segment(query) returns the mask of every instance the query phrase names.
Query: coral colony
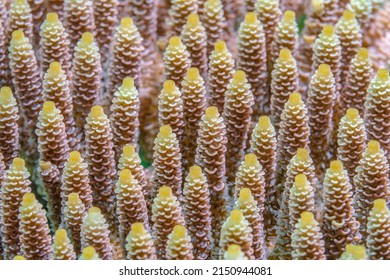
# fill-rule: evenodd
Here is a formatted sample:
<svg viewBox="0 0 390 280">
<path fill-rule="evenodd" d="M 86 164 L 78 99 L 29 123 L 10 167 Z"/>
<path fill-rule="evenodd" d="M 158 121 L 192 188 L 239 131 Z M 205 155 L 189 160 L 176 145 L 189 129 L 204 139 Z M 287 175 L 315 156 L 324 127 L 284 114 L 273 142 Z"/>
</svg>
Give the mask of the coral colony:
<svg viewBox="0 0 390 280">
<path fill-rule="evenodd" d="M 390 259 L 390 196 L 389 173 L 390 149 L 390 2 L 382 0 L 188 0 L 0 0 L 0 259 L 87 260 L 203 260 L 216 259 L 239 260 L 279 260 Z"/>
</svg>

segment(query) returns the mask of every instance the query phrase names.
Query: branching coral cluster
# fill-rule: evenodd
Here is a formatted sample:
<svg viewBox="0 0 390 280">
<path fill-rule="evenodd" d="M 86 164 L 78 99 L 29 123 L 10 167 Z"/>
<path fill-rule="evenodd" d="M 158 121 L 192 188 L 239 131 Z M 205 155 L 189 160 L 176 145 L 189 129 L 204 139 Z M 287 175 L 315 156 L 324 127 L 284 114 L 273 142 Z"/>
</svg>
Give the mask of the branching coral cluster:
<svg viewBox="0 0 390 280">
<path fill-rule="evenodd" d="M 186 0 L 95 0 L 35 1 L 16 0 L 0 8 L 0 259 L 112 260 L 123 259 L 207 260 L 212 259 L 242 260 L 265 259 L 291 260 L 360 259 L 390 259 L 390 75 L 390 4 L 383 1 L 351 1 L 311 0 L 303 16 L 301 1 L 255 0 L 248 1 L 210 0 L 206 1 Z"/>
</svg>

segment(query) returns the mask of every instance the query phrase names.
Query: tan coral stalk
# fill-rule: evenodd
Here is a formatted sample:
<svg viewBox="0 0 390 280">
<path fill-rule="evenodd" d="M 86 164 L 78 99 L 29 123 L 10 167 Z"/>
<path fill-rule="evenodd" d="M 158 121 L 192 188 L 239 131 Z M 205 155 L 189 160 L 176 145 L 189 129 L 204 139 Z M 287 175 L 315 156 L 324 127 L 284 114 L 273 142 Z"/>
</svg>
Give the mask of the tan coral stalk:
<svg viewBox="0 0 390 280">
<path fill-rule="evenodd" d="M 165 125 L 160 128 L 160 131 L 155 140 L 154 153 L 153 169 L 152 179 L 154 190 L 151 197 L 154 197 L 158 189 L 164 185 L 168 185 L 171 187 L 174 194 L 177 198 L 181 199 L 182 193 L 182 166 L 181 162 L 182 158 L 180 151 L 180 147 L 176 136 L 169 125 Z"/>
<path fill-rule="evenodd" d="M 53 247 L 53 254 L 51 258 L 51 259 L 58 260 L 74 260 L 76 259 L 76 255 L 71 242 L 67 235 L 67 234 L 66 230 L 62 229 L 60 229 L 55 232 L 55 234 L 52 247 Z"/>
<path fill-rule="evenodd" d="M 2 18 L 3 16 L 7 17 L 7 11 L 5 6 L 4 5 L 3 0 L 1 4 L 0 2 L 0 14 L 1 12 L 0 21 L 0 78 L 0 85 L 1 87 L 5 86 L 10 85 L 11 79 L 9 65 L 8 52 L 7 47 L 9 43 L 8 44 L 7 35 L 7 23 L 6 18 Z"/>
<path fill-rule="evenodd" d="M 374 200 L 381 198 L 386 200 L 387 202 L 390 200 L 389 177 L 389 165 L 383 150 L 382 150 L 378 141 L 373 140 L 369 141 L 357 168 L 356 169 L 356 174 L 354 178 L 355 191 L 354 196 L 354 206 L 356 213 L 356 217 L 360 224 L 360 231 L 364 241 L 367 235 L 366 230 L 366 225 L 369 212 L 373 205 Z"/>
<path fill-rule="evenodd" d="M 96 250 L 96 251 L 103 260 L 113 260 L 113 247 L 110 241 L 110 232 L 106 220 L 98 207 L 91 207 L 88 212 L 83 221 L 81 228 L 81 243 L 82 247 L 93 246 Z"/>
<path fill-rule="evenodd" d="M 166 252 L 166 260 L 193 260 L 194 258 L 192 251 L 193 247 L 190 236 L 188 235 L 185 227 L 181 225 L 176 225 L 173 230 L 168 237 Z"/>
<path fill-rule="evenodd" d="M 74 249 L 77 254 L 80 252 L 81 246 L 81 226 L 86 213 L 86 209 L 85 206 L 77 193 L 70 193 L 67 198 L 65 206 L 63 210 L 63 227 L 66 229 L 69 236 L 73 240 Z"/>
<path fill-rule="evenodd" d="M 41 62 L 42 71 L 44 74 L 48 70 L 51 63 L 57 61 L 55 62 L 59 62 L 66 74 L 69 81 L 71 78 L 71 58 L 70 43 L 68 34 L 61 22 L 57 13 L 47 13 L 46 19 L 43 23 L 41 27 L 40 36 L 40 41 L 41 53 L 42 57 Z"/>
<path fill-rule="evenodd" d="M 296 225 L 295 230 L 292 236 L 292 258 L 295 260 L 322 260 L 326 259 L 325 252 L 324 243 L 321 231 L 318 222 L 314 219 L 314 215 L 310 212 L 303 212 L 299 221 Z"/>
<path fill-rule="evenodd" d="M 21 243 L 20 252 L 27 260 L 46 260 L 50 259 L 52 252 L 50 231 L 45 213 L 46 213 L 42 206 L 36 199 L 34 193 L 26 193 L 23 198 L 19 211 L 19 219 L 20 245 Z"/>
<path fill-rule="evenodd" d="M 328 151 L 330 142 L 329 136 L 332 131 L 332 118 L 334 113 L 334 109 L 333 107 L 337 99 L 335 80 L 329 65 L 322 63 L 311 78 L 307 99 L 307 104 L 309 116 L 310 134 L 310 148 L 316 165 L 317 173 L 322 175 L 325 163 L 327 160 L 325 151 Z"/>
<path fill-rule="evenodd" d="M 368 260 L 365 247 L 361 245 L 348 244 L 346 247 L 345 251 L 343 253 L 340 258 L 342 260 Z"/>
<path fill-rule="evenodd" d="M 207 108 L 204 116 L 202 116 L 199 126 L 195 161 L 203 170 L 206 176 L 210 191 L 210 196 L 212 219 L 212 235 L 216 246 L 219 241 L 220 229 L 224 220 L 226 219 L 227 212 L 226 207 L 227 203 L 226 199 L 227 189 L 225 183 L 225 174 L 226 168 L 225 159 L 227 139 L 226 138 L 226 130 L 224 120 L 220 115 L 217 108 L 212 106 Z"/>
<path fill-rule="evenodd" d="M 372 10 L 373 6 L 372 5 L 372 1 L 360 0 L 351 0 L 349 4 L 345 7 L 349 10 L 355 13 L 357 19 L 362 29 L 363 33 L 369 26 L 372 14 Z"/>
<path fill-rule="evenodd" d="M 355 13 L 348 10 L 346 10 L 343 15 L 338 22 L 335 27 L 336 33 L 339 38 L 342 50 L 340 79 L 343 84 L 343 89 L 346 84 L 346 79 L 348 75 L 349 68 L 351 60 L 354 58 L 362 44 L 362 36 L 360 26 L 358 22 L 355 18 Z"/>
<path fill-rule="evenodd" d="M 237 209 L 231 211 L 230 215 L 224 223 L 221 229 L 220 246 L 221 250 L 226 251 L 229 245 L 235 244 L 240 246 L 245 255 L 249 259 L 254 259 L 253 242 L 252 230 L 242 211 Z"/>
<path fill-rule="evenodd" d="M 31 8 L 27 0 L 16 0 L 11 3 L 8 14 L 7 31 L 8 36 L 8 40 L 10 39 L 13 32 L 17 30 L 21 30 L 28 38 L 32 43 L 33 37 L 33 29 L 34 27 L 33 22 L 33 18 Z"/>
<path fill-rule="evenodd" d="M 341 106 L 340 107 L 340 115 L 344 115 L 347 108 L 354 108 L 360 111 L 362 118 L 365 114 L 365 109 L 364 104 L 366 99 L 367 91 L 369 87 L 373 74 L 372 63 L 369 54 L 368 50 L 365 48 L 361 48 L 353 59 L 350 63 L 349 71 L 346 82 L 346 86 L 341 94 L 340 99 Z"/>
<path fill-rule="evenodd" d="M 226 157 L 227 161 L 226 170 L 227 168 L 228 183 L 234 183 L 234 178 L 240 162 L 243 160 L 246 140 L 247 139 L 251 122 L 252 107 L 254 103 L 253 95 L 245 73 L 239 69 L 235 73 L 233 78 L 229 84 L 225 96 L 225 105 L 223 113 L 224 120 L 226 124 L 227 140 L 228 138 Z"/>
<path fill-rule="evenodd" d="M 290 11 L 285 11 L 283 16 L 279 22 L 275 32 L 271 47 L 271 63 L 273 64 L 279 56 L 280 51 L 283 49 L 289 49 L 294 57 L 298 46 L 298 26 L 296 22 L 295 15 L 295 11 Z"/>
<path fill-rule="evenodd" d="M 126 241 L 127 259 L 132 260 L 156 260 L 156 254 L 155 249 L 151 235 L 147 232 L 145 228 L 143 223 L 133 223 L 131 226 L 131 230 L 128 235 Z"/>
<path fill-rule="evenodd" d="M 61 201 L 62 207 L 65 207 L 70 193 L 76 193 L 79 195 L 82 202 L 88 210 L 92 205 L 92 192 L 90 184 L 89 174 L 88 170 L 88 166 L 78 151 L 72 151 L 69 155 L 68 161 L 65 165 L 64 170 L 62 177 L 61 194 Z"/>
<path fill-rule="evenodd" d="M 95 32 L 95 23 L 93 9 L 93 1 L 89 0 L 65 0 L 64 7 L 65 16 L 65 20 L 64 25 L 69 34 L 71 51 L 71 53 L 77 43 L 85 32 Z"/>
<path fill-rule="evenodd" d="M 109 120 L 103 111 L 103 108 L 99 106 L 93 106 L 86 122 L 85 131 L 86 137 L 85 141 L 86 155 L 89 170 L 90 184 L 94 199 L 94 205 L 97 205 L 104 213 L 112 231 L 114 233 L 113 227 L 116 223 L 115 206 L 115 195 L 114 191 L 115 189 L 116 169 L 115 154 L 113 148 L 113 136 Z"/>
<path fill-rule="evenodd" d="M 232 244 L 231 246 L 230 244 L 224 254 L 224 260 L 248 260 L 248 259 L 242 251 L 240 245 Z"/>
<path fill-rule="evenodd" d="M 173 133 L 175 133 L 178 140 L 180 144 L 182 143 L 184 134 L 185 125 L 184 120 L 184 116 L 182 95 L 179 89 L 180 85 L 176 85 L 173 80 L 168 80 L 164 82 L 163 88 L 159 96 L 158 101 L 158 117 L 160 126 L 169 125 L 172 129 Z"/>
<path fill-rule="evenodd" d="M 54 229 L 57 229 L 59 227 L 61 219 L 61 174 L 59 170 L 55 164 L 53 164 L 49 161 L 40 161 L 39 165 L 39 169 L 40 175 L 42 179 L 45 191 L 48 195 L 48 206 L 47 204 L 48 212 L 48 217 L 53 226 Z"/>
<path fill-rule="evenodd" d="M 187 73 L 188 69 L 191 65 L 190 55 L 185 46 L 181 41 L 180 37 L 175 36 L 170 38 L 169 43 L 164 53 L 163 58 L 163 73 L 167 81 L 168 80 L 172 80 L 180 87 L 182 81 Z"/>
<path fill-rule="evenodd" d="M 225 94 L 228 85 L 230 81 L 233 77 L 234 71 L 234 65 L 235 63 L 232 55 L 227 48 L 225 41 L 219 41 L 215 43 L 214 50 L 211 54 L 209 58 L 208 77 L 208 90 L 209 98 L 208 102 L 209 106 L 216 106 L 219 112 L 223 112 L 225 100 Z"/>
<path fill-rule="evenodd" d="M 165 259 L 166 255 L 166 249 L 168 238 L 168 236 L 172 231 L 175 225 L 184 225 L 185 221 L 182 215 L 182 209 L 177 199 L 173 194 L 171 188 L 166 186 L 162 186 L 154 200 L 153 207 L 152 215 L 154 240 L 156 249 L 157 259 Z"/>
<path fill-rule="evenodd" d="M 291 93 L 298 90 L 298 71 L 297 67 L 296 62 L 289 49 L 282 49 L 279 54 L 279 58 L 277 59 L 273 68 L 271 79 L 271 88 L 270 95 L 271 93 L 270 104 L 270 112 L 273 117 L 276 130 L 278 130 L 280 125 L 281 117 L 282 112 L 287 101 Z"/>
<path fill-rule="evenodd" d="M 256 13 L 250 12 L 245 15 L 245 20 L 241 23 L 238 34 L 238 68 L 244 71 L 247 75 L 248 80 L 251 85 L 252 92 L 254 96 L 254 114 L 252 119 L 256 120 L 262 109 L 262 105 L 266 103 L 269 96 L 267 90 L 267 80 L 268 76 L 267 71 L 267 62 L 266 53 L 265 36 L 262 24 L 260 22 L 257 18 Z"/>
<path fill-rule="evenodd" d="M 364 117 L 368 139 L 373 139 L 379 141 L 387 157 L 388 161 L 390 160 L 390 143 L 389 139 L 390 135 L 390 123 L 387 121 L 390 116 L 390 83 L 389 70 L 385 69 L 380 69 L 370 84 L 365 105 L 366 110 L 365 119 Z"/>
<path fill-rule="evenodd" d="M 367 224 L 367 231 L 368 235 L 366 240 L 368 255 L 370 259 L 380 260 L 381 259 L 386 260 L 390 260 L 390 250 L 389 246 L 390 242 L 390 213 L 385 200 L 381 199 L 374 200 L 374 205 L 370 213 Z"/>
<path fill-rule="evenodd" d="M 108 58 L 114 31 L 117 23 L 118 5 L 118 0 L 93 0 L 93 6 L 94 20 L 96 27 L 96 39 L 98 44 L 102 59 L 102 63 L 103 65 Z"/>
<path fill-rule="evenodd" d="M 110 111 L 110 120 L 112 128 L 116 159 L 119 158 L 123 148 L 127 144 L 136 145 L 138 141 L 140 123 L 139 122 L 140 100 L 138 91 L 134 84 L 134 79 L 130 78 L 124 78 L 122 85 L 114 94 Z"/>
<path fill-rule="evenodd" d="M 343 168 L 341 161 L 332 161 L 329 168 L 326 173 L 324 181 L 324 211 L 322 228 L 326 247 L 326 254 L 329 259 L 337 259 L 341 255 L 348 243 L 354 243 L 359 241 L 360 237 L 358 232 L 359 228 L 359 224 L 354 217 L 354 209 L 352 206 L 352 202 L 353 191 L 346 172 Z"/>
<path fill-rule="evenodd" d="M 62 23 L 64 20 L 64 4 L 65 0 L 49 0 L 47 4 L 47 8 L 48 12 L 53 12 L 57 13 L 60 20 Z"/>
<path fill-rule="evenodd" d="M 204 78 L 207 68 L 207 37 L 205 29 L 197 14 L 190 14 L 188 17 L 187 22 L 184 26 L 181 34 L 181 38 L 184 45 L 185 45 L 190 56 L 191 63 L 191 67 L 196 67 Z"/>
<path fill-rule="evenodd" d="M 169 12 L 169 20 L 171 32 L 171 35 L 178 36 L 179 36 L 184 26 L 189 15 L 197 12 L 198 7 L 197 4 L 197 0 L 171 0 Z"/>
<path fill-rule="evenodd" d="M 262 208 L 264 208 L 264 201 L 261 202 L 261 205 L 257 203 L 256 199 L 252 194 L 251 190 L 248 188 L 242 188 L 239 193 L 238 198 L 235 203 L 235 208 L 241 210 L 243 214 L 249 223 L 249 224 L 252 229 L 253 241 L 252 245 L 255 259 L 259 260 L 264 259 L 266 254 L 265 250 L 264 237 L 264 230 Z"/>
<path fill-rule="evenodd" d="M 145 225 L 146 229 L 149 229 L 147 204 L 143 195 L 141 186 L 128 169 L 122 169 L 119 175 L 119 179 L 116 184 L 116 190 L 115 188 L 117 204 L 116 207 L 116 212 L 118 217 L 119 223 L 119 229 L 122 245 L 125 248 L 126 238 L 130 231 L 131 225 L 137 222 L 141 222 Z"/>
<path fill-rule="evenodd" d="M 28 178 L 30 175 L 26 167 L 23 159 L 19 158 L 15 158 L 6 173 L 5 178 L 1 186 L 1 193 L 0 208 L 2 213 L 1 217 L 2 245 L 4 252 L 4 259 L 12 259 L 20 252 L 19 230 L 18 232 L 19 220 L 18 215 L 19 211 L 19 207 L 22 201 L 24 194 L 31 192 L 30 186 L 31 182 Z"/>
<path fill-rule="evenodd" d="M 74 109 L 74 115 L 77 126 L 79 130 L 83 131 L 85 123 L 85 120 L 89 113 L 91 108 L 96 102 L 100 93 L 101 73 L 100 54 L 92 33 L 86 32 L 82 36 L 75 49 L 72 67 L 73 77 L 71 87 Z M 84 135 L 81 131 L 80 134 Z"/>
<path fill-rule="evenodd" d="M 205 28 L 207 37 L 207 56 L 209 57 L 213 49 L 216 42 L 223 39 L 224 29 L 227 23 L 225 18 L 223 6 L 221 0 L 208 0 L 204 2 L 204 7 L 203 14 L 201 18 Z"/>
<path fill-rule="evenodd" d="M 19 112 L 17 104 L 12 92 L 11 88 L 7 87 L 2 87 L 0 90 L 0 152 L 4 159 L 4 164 L 8 167 L 11 163 L 12 159 L 18 155 L 19 147 L 19 134 L 18 130 Z"/>
<path fill-rule="evenodd" d="M 209 186 L 207 180 L 200 167 L 195 165 L 190 168 L 189 174 L 186 178 L 183 191 L 184 196 L 183 211 L 184 209 L 186 223 L 189 233 L 192 239 L 193 249 L 193 255 L 196 260 L 205 260 L 210 258 L 211 248 L 211 211 Z"/>
<path fill-rule="evenodd" d="M 131 18 L 126 17 L 121 19 L 121 23 L 117 28 L 112 42 L 109 69 L 109 78 L 106 96 L 104 101 L 108 107 L 111 103 L 114 94 L 121 85 L 123 80 L 128 77 L 133 79 L 136 87 L 140 88 L 141 85 L 140 74 L 142 63 L 142 55 L 144 51 L 144 48 L 142 44 L 142 38 L 136 26 Z"/>
<path fill-rule="evenodd" d="M 341 119 L 338 132 L 338 144 L 337 157 L 343 164 L 348 173 L 351 183 L 355 175 L 355 170 L 359 163 L 362 157 L 366 144 L 367 137 L 365 128 L 363 120 L 359 115 L 359 111 L 353 108 L 351 108 L 346 111 L 346 115 Z"/>
<path fill-rule="evenodd" d="M 83 249 L 82 253 L 79 258 L 79 260 L 101 260 L 101 259 L 97 253 L 94 247 L 90 246 L 88 246 Z"/>
<path fill-rule="evenodd" d="M 197 144 L 197 137 L 199 125 L 199 122 L 205 111 L 206 107 L 206 94 L 205 83 L 197 68 L 190 68 L 187 73 L 187 75 L 184 79 L 182 83 L 183 110 L 185 125 L 184 130 L 183 149 L 186 167 L 192 166 L 194 164 L 196 148 Z"/>
<path fill-rule="evenodd" d="M 69 154 L 69 149 L 65 127 L 62 116 L 60 110 L 56 108 L 54 102 L 50 101 L 46 101 L 43 106 L 38 118 L 36 133 L 38 137 L 38 150 L 40 154 L 40 159 L 44 161 L 49 161 L 56 166 L 59 170 L 61 174 L 63 170 L 64 166 Z"/>
</svg>

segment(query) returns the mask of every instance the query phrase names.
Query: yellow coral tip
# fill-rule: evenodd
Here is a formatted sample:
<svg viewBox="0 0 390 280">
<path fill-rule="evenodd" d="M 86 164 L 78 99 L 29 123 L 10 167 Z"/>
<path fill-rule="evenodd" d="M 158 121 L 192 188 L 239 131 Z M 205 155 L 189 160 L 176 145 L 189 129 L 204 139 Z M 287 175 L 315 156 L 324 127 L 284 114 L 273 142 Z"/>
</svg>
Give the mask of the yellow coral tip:
<svg viewBox="0 0 390 280">
<path fill-rule="evenodd" d="M 71 193 L 68 195 L 68 199 L 69 203 L 74 204 L 78 204 L 80 200 L 79 195 L 78 193 Z"/>
<path fill-rule="evenodd" d="M 66 241 L 67 237 L 67 233 L 65 229 L 58 229 L 55 233 L 55 238 L 56 242 L 61 243 L 67 242 Z"/>
<path fill-rule="evenodd" d="M 307 149 L 303 148 L 298 148 L 297 153 L 297 158 L 302 161 L 308 161 L 309 159 L 309 151 Z"/>
<path fill-rule="evenodd" d="M 311 2 L 311 6 L 314 12 L 317 13 L 321 12 L 323 9 L 323 0 L 312 0 Z"/>
<path fill-rule="evenodd" d="M 386 202 L 384 199 L 378 199 L 374 200 L 374 207 L 373 205 L 374 210 L 381 211 L 385 210 L 387 209 Z"/>
<path fill-rule="evenodd" d="M 101 212 L 100 208 L 96 207 L 91 207 L 90 209 L 89 207 L 88 213 L 91 214 L 100 214 Z"/>
<path fill-rule="evenodd" d="M 367 48 L 360 48 L 358 52 L 358 58 L 362 60 L 368 59 L 369 55 L 369 52 Z"/>
<path fill-rule="evenodd" d="M 89 45 L 93 43 L 93 41 L 94 37 L 92 33 L 88 32 L 84 32 L 81 39 L 81 43 L 85 45 Z"/>
<path fill-rule="evenodd" d="M 223 52 L 227 50 L 226 43 L 223 41 L 217 41 L 215 44 L 214 48 L 216 52 Z"/>
<path fill-rule="evenodd" d="M 326 77 L 330 75 L 331 74 L 331 70 L 329 65 L 325 64 L 320 64 L 318 70 L 318 74 L 321 76 Z"/>
<path fill-rule="evenodd" d="M 165 137 L 169 137 L 172 133 L 172 129 L 169 125 L 165 125 L 161 127 L 160 130 L 160 136 L 164 138 Z"/>
<path fill-rule="evenodd" d="M 295 12 L 290 10 L 288 10 L 284 13 L 284 17 L 283 17 L 285 21 L 294 21 L 295 19 Z"/>
<path fill-rule="evenodd" d="M 167 198 L 172 196 L 172 189 L 170 187 L 166 186 L 162 186 L 159 190 L 159 196 L 163 198 Z"/>
<path fill-rule="evenodd" d="M 353 11 L 349 10 L 345 10 L 343 14 L 343 18 L 347 20 L 351 20 L 355 19 L 355 13 Z"/>
<path fill-rule="evenodd" d="M 238 71 L 235 71 L 233 78 L 233 83 L 241 83 L 245 81 L 246 76 L 245 72 L 241 70 L 236 70 Z"/>
<path fill-rule="evenodd" d="M 127 77 L 123 79 L 122 86 L 127 89 L 130 89 L 134 87 L 134 79 L 129 77 Z"/>
<path fill-rule="evenodd" d="M 91 109 L 91 117 L 94 118 L 98 118 L 102 116 L 103 116 L 104 112 L 102 107 L 97 105 L 98 106 L 93 106 Z"/>
<path fill-rule="evenodd" d="M 24 38 L 24 34 L 22 30 L 15 30 L 17 31 L 13 31 L 12 35 L 12 39 L 15 40 L 22 40 Z"/>
<path fill-rule="evenodd" d="M 239 199 L 241 202 L 245 202 L 250 200 L 252 195 L 251 190 L 248 188 L 242 188 L 239 193 Z"/>
<path fill-rule="evenodd" d="M 23 200 L 22 203 L 23 207 L 29 207 L 33 205 L 35 201 L 35 195 L 32 193 L 27 193 L 23 196 Z"/>
<path fill-rule="evenodd" d="M 81 154 L 77 151 L 72 151 L 69 155 L 69 163 L 71 164 L 75 164 L 81 162 Z"/>
<path fill-rule="evenodd" d="M 128 17 L 125 17 L 121 19 L 121 26 L 124 27 L 131 27 L 129 26 L 133 25 L 133 21 L 132 18 Z"/>
<path fill-rule="evenodd" d="M 61 73 L 61 65 L 60 63 L 55 61 L 55 62 L 50 63 L 49 70 L 50 74 L 55 75 L 57 75 Z"/>
<path fill-rule="evenodd" d="M 297 174 L 299 175 L 295 176 L 295 185 L 300 188 L 304 187 L 307 183 L 307 179 L 306 175 L 302 174 Z"/>
<path fill-rule="evenodd" d="M 389 78 L 389 70 L 385 69 L 379 69 L 378 72 L 377 76 L 379 80 L 388 80 Z"/>
<path fill-rule="evenodd" d="M 335 161 L 331 161 L 330 166 L 331 171 L 336 172 L 342 172 L 343 170 L 343 166 L 342 162 L 338 160 L 333 160 Z"/>
<path fill-rule="evenodd" d="M 202 176 L 202 170 L 200 166 L 196 165 L 195 165 L 190 168 L 190 172 L 189 175 L 194 179 L 200 179 Z"/>
<path fill-rule="evenodd" d="M 289 49 L 285 48 L 284 48 L 280 50 L 279 58 L 282 60 L 288 60 L 292 58 L 291 51 Z"/>
<path fill-rule="evenodd" d="M 232 210 L 230 216 L 232 222 L 235 223 L 239 223 L 241 222 L 243 218 L 243 214 L 241 210 L 235 209 L 236 210 Z"/>
<path fill-rule="evenodd" d="M 176 36 L 174 36 L 170 38 L 169 42 L 169 46 L 174 47 L 178 47 L 182 45 L 180 37 Z"/>
<path fill-rule="evenodd" d="M 119 176 L 120 182 L 124 184 L 128 182 L 132 179 L 132 175 L 130 170 L 128 169 L 123 169 L 122 171 L 121 169 Z"/>
<path fill-rule="evenodd" d="M 289 103 L 293 106 L 295 106 L 301 104 L 302 101 L 301 96 L 299 93 L 295 92 L 294 92 L 290 94 L 289 99 Z"/>
<path fill-rule="evenodd" d="M 251 153 L 248 153 L 250 154 L 245 155 L 245 157 L 244 161 L 247 166 L 253 166 L 257 165 L 258 162 L 257 157 L 255 154 Z"/>
<path fill-rule="evenodd" d="M 314 219 L 314 217 L 313 213 L 306 211 L 301 213 L 301 221 L 303 225 L 308 225 L 313 223 Z"/>
<path fill-rule="evenodd" d="M 333 36 L 334 32 L 334 26 L 330 25 L 326 25 L 323 29 L 323 31 L 324 35 L 329 36 L 327 37 Z"/>
<path fill-rule="evenodd" d="M 360 245 L 348 244 L 346 246 L 346 252 L 352 255 L 353 259 L 358 260 L 366 259 L 366 254 L 365 247 Z"/>
<path fill-rule="evenodd" d="M 219 113 L 218 108 L 214 106 L 211 106 L 206 109 L 205 114 L 206 119 L 209 119 L 207 120 L 218 118 L 220 114 Z"/>
<path fill-rule="evenodd" d="M 58 20 L 58 14 L 53 12 L 51 12 L 47 14 L 46 18 L 48 22 L 52 23 L 56 23 Z"/>
<path fill-rule="evenodd" d="M 40 161 L 39 163 L 40 169 L 46 171 L 44 170 L 49 170 L 50 166 L 51 168 L 51 163 L 48 161 Z"/>
<path fill-rule="evenodd" d="M 232 244 L 228 246 L 228 251 L 227 249 L 228 254 L 234 258 L 236 258 L 240 256 L 242 252 L 241 250 L 241 246 L 234 244 Z"/>
<path fill-rule="evenodd" d="M 135 146 L 131 145 L 127 144 L 129 145 L 125 145 L 123 148 L 123 153 L 125 157 L 132 157 L 130 156 L 134 155 L 135 151 Z"/>
<path fill-rule="evenodd" d="M 380 144 L 379 142 L 375 140 L 370 140 L 372 141 L 369 141 L 367 145 L 367 149 L 370 154 L 375 154 L 379 152 L 380 150 Z"/>
<path fill-rule="evenodd" d="M 94 257 L 96 253 L 96 251 L 94 247 L 90 246 L 83 248 L 82 254 L 86 260 L 90 259 L 94 258 Z"/>
<path fill-rule="evenodd" d="M 164 90 L 168 93 L 171 93 L 175 91 L 176 90 L 176 86 L 174 81 L 172 80 L 166 80 L 163 85 Z"/>
<path fill-rule="evenodd" d="M 11 102 L 13 98 L 12 91 L 10 87 L 4 86 L 5 87 L 1 87 L 0 92 L 0 104 L 7 104 Z"/>
<path fill-rule="evenodd" d="M 176 225 L 173 230 L 173 238 L 177 240 L 178 239 L 180 239 L 185 238 L 186 234 L 186 228 L 184 226 L 180 225 Z"/>
<path fill-rule="evenodd" d="M 200 22 L 199 20 L 199 16 L 196 14 L 190 14 L 188 17 L 188 18 L 187 22 L 190 27 L 194 27 L 198 26 Z"/>
<path fill-rule="evenodd" d="M 248 12 L 245 16 L 245 22 L 249 24 L 253 24 L 256 23 L 257 19 L 256 13 L 254 12 Z"/>
<path fill-rule="evenodd" d="M 267 116 L 260 116 L 259 119 L 258 124 L 260 129 L 263 130 L 269 129 L 271 126 L 271 121 L 269 117 Z"/>
<path fill-rule="evenodd" d="M 191 81 L 196 81 L 200 77 L 198 68 L 194 67 L 192 67 L 188 69 L 187 75 L 187 79 Z"/>
<path fill-rule="evenodd" d="M 131 226 L 131 232 L 136 235 L 144 234 L 146 231 L 144 226 L 143 223 L 137 222 L 138 223 L 133 223 Z"/>
<path fill-rule="evenodd" d="M 23 256 L 19 255 L 15 256 L 13 260 L 26 260 Z"/>
<path fill-rule="evenodd" d="M 13 160 L 13 164 L 12 164 L 16 170 L 22 171 L 25 167 L 25 161 L 23 159 L 16 157 L 18 158 L 14 158 Z"/>
<path fill-rule="evenodd" d="M 359 111 L 357 109 L 353 108 L 348 108 L 346 114 L 346 118 L 350 121 L 356 120 L 359 116 Z"/>
<path fill-rule="evenodd" d="M 42 113 L 47 115 L 53 113 L 56 108 L 54 102 L 50 101 L 47 101 L 43 104 Z"/>
</svg>

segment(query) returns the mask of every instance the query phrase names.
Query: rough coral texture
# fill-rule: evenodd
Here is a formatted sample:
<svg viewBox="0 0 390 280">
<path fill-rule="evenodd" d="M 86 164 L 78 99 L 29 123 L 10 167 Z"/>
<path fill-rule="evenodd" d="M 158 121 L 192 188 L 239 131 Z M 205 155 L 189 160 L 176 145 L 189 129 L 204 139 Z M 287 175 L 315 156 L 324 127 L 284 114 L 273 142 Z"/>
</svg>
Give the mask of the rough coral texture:
<svg viewBox="0 0 390 280">
<path fill-rule="evenodd" d="M 226 18 L 224 14 L 224 7 L 222 4 L 221 0 L 209 0 L 204 3 L 204 7 L 203 14 L 201 17 L 202 22 L 205 28 L 207 37 L 207 56 L 209 57 L 213 50 L 216 42 L 223 39 L 224 29 L 227 23 Z"/>
<path fill-rule="evenodd" d="M 198 8 L 197 1 L 195 0 L 171 0 L 169 12 L 169 22 L 171 33 L 171 35 L 175 35 L 176 36 L 180 35 L 183 28 L 187 20 L 187 17 L 191 14 L 196 13 Z"/>
<path fill-rule="evenodd" d="M 194 258 L 192 250 L 193 246 L 191 242 L 191 237 L 187 233 L 187 229 L 183 226 L 179 225 L 175 226 L 173 230 L 168 237 L 167 245 L 166 250 L 166 260 L 193 260 Z"/>
<path fill-rule="evenodd" d="M 52 251 L 53 251 L 51 258 L 51 259 L 58 260 L 74 260 L 76 259 L 76 255 L 73 246 L 64 229 L 60 229 L 55 232 L 55 235 L 53 239 Z"/>
<path fill-rule="evenodd" d="M 13 32 L 17 30 L 22 30 L 31 42 L 33 39 L 33 28 L 34 30 L 32 11 L 30 6 L 27 0 L 22 0 L 20 1 L 13 1 L 10 6 L 8 13 L 7 29 L 8 37 L 9 39 Z"/>
<path fill-rule="evenodd" d="M 150 234 L 144 227 L 142 223 L 134 223 L 131 230 L 128 235 L 126 241 L 127 258 L 130 260 L 156 260 L 156 254 L 155 249 L 152 238 Z"/>
</svg>

